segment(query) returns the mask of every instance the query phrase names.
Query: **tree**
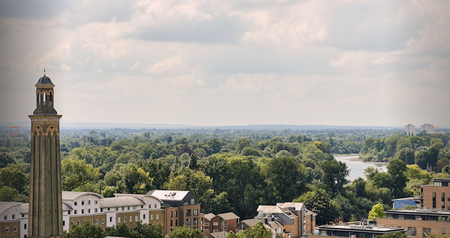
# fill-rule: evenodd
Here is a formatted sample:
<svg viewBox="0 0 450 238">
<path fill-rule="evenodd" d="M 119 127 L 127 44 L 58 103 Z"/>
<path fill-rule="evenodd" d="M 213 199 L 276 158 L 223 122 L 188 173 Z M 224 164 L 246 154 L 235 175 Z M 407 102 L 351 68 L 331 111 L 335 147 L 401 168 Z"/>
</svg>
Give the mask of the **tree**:
<svg viewBox="0 0 450 238">
<path fill-rule="evenodd" d="M 385 216 L 384 212 L 384 208 L 382 204 L 379 203 L 374 205 L 369 213 L 368 221 L 373 220 L 376 218 L 384 218 Z"/>
<path fill-rule="evenodd" d="M 436 171 L 437 170 L 439 172 L 441 172 L 444 167 L 450 164 L 450 160 L 447 158 L 443 158 L 437 161 Z"/>
<path fill-rule="evenodd" d="M 61 175 L 62 189 L 65 191 L 71 191 L 76 188 L 85 184 L 95 182 L 99 179 L 99 169 L 94 167 L 90 164 L 86 164 L 83 160 L 74 158 L 69 158 L 61 161 Z"/>
<path fill-rule="evenodd" d="M 396 153 L 395 158 L 403 161 L 407 164 L 414 164 L 415 160 L 415 154 L 413 149 L 409 148 L 403 148 Z"/>
<path fill-rule="evenodd" d="M 0 201 L 7 202 L 28 202 L 28 197 L 24 195 L 19 193 L 20 192 L 15 189 L 7 186 L 2 186 L 4 187 L 0 187 Z"/>
<path fill-rule="evenodd" d="M 24 169 L 21 165 L 17 164 L 8 164 L 7 166 L 1 169 L 0 170 L 0 187 L 7 186 L 16 190 L 20 193 L 26 193 L 26 190 L 28 190 L 29 182 L 29 178 L 28 174 L 26 174 Z"/>
<path fill-rule="evenodd" d="M 294 199 L 294 202 L 303 202 L 306 207 L 313 212 L 317 213 L 317 224 L 320 225 L 326 224 L 330 221 L 332 221 L 339 217 L 340 217 L 340 211 L 337 205 L 332 201 L 330 196 L 325 190 L 321 189 L 316 189 L 318 190 L 308 192 L 296 199 Z"/>
<path fill-rule="evenodd" d="M 197 162 L 198 158 L 196 154 L 194 153 L 192 153 L 190 157 L 189 168 L 193 170 L 197 170 L 198 169 L 198 165 Z"/>
<path fill-rule="evenodd" d="M 176 228 L 169 234 L 169 238 L 203 238 L 203 236 L 200 230 L 196 229 L 192 229 L 187 227 L 180 227 Z"/>
<path fill-rule="evenodd" d="M 408 236 L 403 232 L 395 232 L 393 233 L 389 233 L 377 236 L 377 238 L 408 238 Z"/>
<path fill-rule="evenodd" d="M 237 233 L 236 237 L 239 238 L 272 238 L 272 232 L 264 227 L 263 223 L 261 222 L 259 222 L 249 229 L 243 230 L 238 233 Z"/>
<path fill-rule="evenodd" d="M 135 228 L 134 226 L 132 233 L 134 238 L 150 238 L 148 237 L 155 238 L 162 238 L 164 237 L 162 233 L 163 232 L 163 228 L 160 224 L 156 225 L 150 224 L 142 224 L 140 221 Z"/>
<path fill-rule="evenodd" d="M 388 167 L 388 173 L 392 179 L 391 184 L 392 184 L 391 191 L 394 198 L 397 198 L 403 196 L 403 191 L 406 186 L 406 183 L 408 180 L 406 173 L 407 170 L 406 163 L 398 159 L 395 159 L 390 161 L 387 167 Z"/>
<path fill-rule="evenodd" d="M 305 184 L 303 182 L 305 178 L 305 168 L 293 157 L 275 157 L 268 162 L 266 171 L 268 183 L 272 185 L 277 192 L 276 200 L 283 201 L 292 201 L 298 194 L 302 194 L 305 188 Z"/>
<path fill-rule="evenodd" d="M 98 226 L 96 226 L 89 222 L 85 222 L 81 225 L 77 225 L 75 224 L 71 226 L 70 230 L 66 233 L 65 234 L 65 238 L 102 238 L 104 237 L 102 228 Z"/>
<path fill-rule="evenodd" d="M 335 195 L 339 194 L 343 187 L 347 182 L 346 177 L 349 173 L 349 169 L 347 167 L 345 163 L 339 161 L 339 162 L 334 159 L 331 161 L 325 161 L 322 166 L 324 173 L 323 180 L 322 180 L 328 191 L 329 191 L 334 195 Z"/>
<path fill-rule="evenodd" d="M 428 164 L 429 166 L 428 155 L 428 151 L 420 151 L 416 154 L 415 159 L 415 164 L 417 164 L 420 168 L 425 169 L 427 169 Z"/>
</svg>

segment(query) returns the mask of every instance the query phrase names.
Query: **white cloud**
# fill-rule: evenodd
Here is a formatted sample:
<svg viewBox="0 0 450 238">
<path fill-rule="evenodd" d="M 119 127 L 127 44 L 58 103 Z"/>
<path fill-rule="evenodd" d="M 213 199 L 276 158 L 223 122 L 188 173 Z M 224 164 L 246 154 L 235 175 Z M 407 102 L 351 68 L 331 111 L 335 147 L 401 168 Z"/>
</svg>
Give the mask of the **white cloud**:
<svg viewBox="0 0 450 238">
<path fill-rule="evenodd" d="M 181 56 L 173 56 L 175 57 L 168 58 L 160 62 L 154 64 L 150 66 L 145 69 L 145 72 L 150 73 L 160 73 L 168 71 L 172 69 L 176 66 L 182 64 L 184 61 Z"/>
</svg>

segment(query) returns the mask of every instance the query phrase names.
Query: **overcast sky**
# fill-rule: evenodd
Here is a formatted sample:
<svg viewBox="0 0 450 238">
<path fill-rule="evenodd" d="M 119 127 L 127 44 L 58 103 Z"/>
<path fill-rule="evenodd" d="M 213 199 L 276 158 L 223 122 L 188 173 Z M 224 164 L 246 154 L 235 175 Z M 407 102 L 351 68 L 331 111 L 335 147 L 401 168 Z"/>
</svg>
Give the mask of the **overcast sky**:
<svg viewBox="0 0 450 238">
<path fill-rule="evenodd" d="M 55 85 L 55 109 L 63 115 L 62 122 L 88 122 L 210 125 L 282 124 L 344 125 L 362 125 L 385 126 L 430 123 L 439 126 L 450 126 L 450 0 L 395 1 L 389 0 L 319 0 L 315 1 L 287 0 L 186 0 L 115 1 L 105 0 L 85 1 L 1 0 L 0 5 L 0 122 L 26 122 L 35 107 L 35 84 L 42 75 L 44 67 Z"/>
</svg>

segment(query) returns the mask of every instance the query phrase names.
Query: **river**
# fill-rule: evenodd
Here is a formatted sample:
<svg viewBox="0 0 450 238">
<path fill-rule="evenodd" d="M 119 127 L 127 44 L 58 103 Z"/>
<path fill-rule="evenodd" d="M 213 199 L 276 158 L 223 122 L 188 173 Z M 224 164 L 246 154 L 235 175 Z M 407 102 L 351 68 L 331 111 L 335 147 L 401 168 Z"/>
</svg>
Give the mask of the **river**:
<svg viewBox="0 0 450 238">
<path fill-rule="evenodd" d="M 378 168 L 379 171 L 383 172 L 387 172 L 387 163 L 364 162 L 360 160 L 358 155 L 335 155 L 335 159 L 342 162 L 346 163 L 348 168 L 350 169 L 349 174 L 350 175 L 346 178 L 350 181 L 352 181 L 360 177 L 366 179 L 364 174 L 364 170 L 368 167 L 372 166 L 373 167 Z"/>
</svg>

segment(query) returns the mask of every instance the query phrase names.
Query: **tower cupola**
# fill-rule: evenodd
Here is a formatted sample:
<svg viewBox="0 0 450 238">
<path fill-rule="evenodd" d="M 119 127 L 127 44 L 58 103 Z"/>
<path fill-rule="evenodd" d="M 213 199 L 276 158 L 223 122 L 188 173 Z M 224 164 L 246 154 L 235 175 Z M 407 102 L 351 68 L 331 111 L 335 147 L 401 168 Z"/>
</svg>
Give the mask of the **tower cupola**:
<svg viewBox="0 0 450 238">
<path fill-rule="evenodd" d="M 36 108 L 33 113 L 35 115 L 55 115 L 58 113 L 57 112 L 54 108 L 54 85 L 49 77 L 46 76 L 44 70 L 44 76 L 41 77 L 36 84 Z"/>
</svg>

